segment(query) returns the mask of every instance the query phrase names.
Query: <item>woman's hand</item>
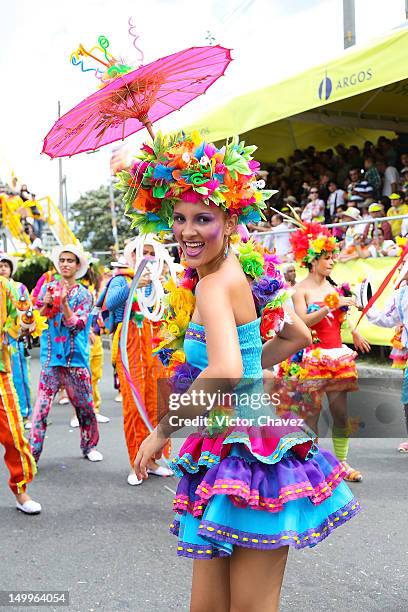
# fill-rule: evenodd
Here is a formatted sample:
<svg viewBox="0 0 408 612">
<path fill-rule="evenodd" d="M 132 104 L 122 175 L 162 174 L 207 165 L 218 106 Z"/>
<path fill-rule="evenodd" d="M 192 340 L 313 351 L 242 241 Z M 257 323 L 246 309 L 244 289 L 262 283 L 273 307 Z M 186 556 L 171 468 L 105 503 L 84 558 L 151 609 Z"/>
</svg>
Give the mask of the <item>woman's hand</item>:
<svg viewBox="0 0 408 612">
<path fill-rule="evenodd" d="M 140 288 L 148 286 L 151 282 L 151 278 L 150 274 L 146 273 L 148 274 L 143 274 L 140 278 L 137 287 Z"/>
<path fill-rule="evenodd" d="M 339 298 L 338 308 L 345 307 L 345 306 L 350 307 L 354 306 L 355 307 L 357 306 L 355 297 L 345 297 L 340 295 Z"/>
<path fill-rule="evenodd" d="M 135 473 L 138 479 L 148 479 L 147 467 L 150 460 L 155 459 L 161 459 L 163 448 L 169 440 L 160 434 L 158 427 L 157 426 L 151 434 L 143 441 L 139 448 L 134 464 Z"/>
<path fill-rule="evenodd" d="M 360 334 L 357 331 L 353 330 L 352 332 L 352 336 L 355 349 L 358 350 L 363 353 L 368 353 L 371 349 L 371 347 L 367 340 Z"/>
</svg>

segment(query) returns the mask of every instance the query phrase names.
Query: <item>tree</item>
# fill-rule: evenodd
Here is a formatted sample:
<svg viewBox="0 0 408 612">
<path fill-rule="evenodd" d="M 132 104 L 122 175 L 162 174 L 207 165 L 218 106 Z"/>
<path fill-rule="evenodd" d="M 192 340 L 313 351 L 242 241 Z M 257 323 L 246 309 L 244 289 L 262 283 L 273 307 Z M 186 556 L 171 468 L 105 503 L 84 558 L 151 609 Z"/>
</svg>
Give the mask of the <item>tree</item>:
<svg viewBox="0 0 408 612">
<path fill-rule="evenodd" d="M 98 190 L 91 190 L 82 195 L 76 202 L 71 205 L 70 210 L 71 221 L 74 233 L 88 251 L 108 251 L 110 247 L 114 245 L 114 240 L 112 230 L 112 220 L 110 204 L 109 189 L 105 186 L 100 186 Z M 122 201 L 122 194 L 118 191 L 114 190 L 114 197 L 118 231 L 119 245 L 122 249 L 124 243 L 124 239 L 129 237 L 135 232 L 130 229 L 130 219 L 125 216 L 125 207 Z"/>
</svg>

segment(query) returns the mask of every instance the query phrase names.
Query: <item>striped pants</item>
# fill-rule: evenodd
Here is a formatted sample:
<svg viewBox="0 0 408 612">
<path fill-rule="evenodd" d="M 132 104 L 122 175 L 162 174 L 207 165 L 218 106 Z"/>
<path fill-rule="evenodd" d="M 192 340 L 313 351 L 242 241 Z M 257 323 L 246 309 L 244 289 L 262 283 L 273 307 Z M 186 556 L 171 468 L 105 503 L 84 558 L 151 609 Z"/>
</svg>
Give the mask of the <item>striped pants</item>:
<svg viewBox="0 0 408 612">
<path fill-rule="evenodd" d="M 16 393 L 10 374 L 6 373 L 0 372 L 0 443 L 4 446 L 5 450 L 4 460 L 10 473 L 9 486 L 12 491 L 15 495 L 25 492 L 27 483 L 31 482 L 36 472 L 36 467 L 35 462 L 31 454 L 29 445 L 27 441 L 24 437 L 24 431 Z"/>
</svg>

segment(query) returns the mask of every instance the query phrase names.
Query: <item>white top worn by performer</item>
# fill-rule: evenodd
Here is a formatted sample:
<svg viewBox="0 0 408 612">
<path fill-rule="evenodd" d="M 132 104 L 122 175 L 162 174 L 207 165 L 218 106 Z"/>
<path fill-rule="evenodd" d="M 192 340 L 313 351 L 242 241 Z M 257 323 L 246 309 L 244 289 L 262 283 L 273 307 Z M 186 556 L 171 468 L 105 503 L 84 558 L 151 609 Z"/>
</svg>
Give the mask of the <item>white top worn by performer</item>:
<svg viewBox="0 0 408 612">
<path fill-rule="evenodd" d="M 404 347 L 408 347 L 408 261 L 406 261 L 401 271 L 396 284 L 397 289 L 394 292 L 392 296 L 386 304 L 383 311 L 379 311 L 372 307 L 367 313 L 367 317 L 370 322 L 381 327 L 388 328 L 393 328 L 402 324 L 401 342 Z M 402 395 L 401 400 L 403 404 L 407 431 L 408 434 L 408 369 L 405 369 L 402 390 Z M 408 441 L 402 442 L 398 447 L 398 451 L 408 453 Z"/>
</svg>

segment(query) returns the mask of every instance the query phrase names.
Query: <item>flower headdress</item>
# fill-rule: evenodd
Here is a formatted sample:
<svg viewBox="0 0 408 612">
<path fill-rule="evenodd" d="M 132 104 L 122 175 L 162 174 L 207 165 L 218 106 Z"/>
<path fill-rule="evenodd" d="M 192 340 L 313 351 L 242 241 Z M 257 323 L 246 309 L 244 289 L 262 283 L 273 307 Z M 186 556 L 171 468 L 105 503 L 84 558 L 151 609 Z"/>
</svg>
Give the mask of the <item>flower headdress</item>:
<svg viewBox="0 0 408 612">
<path fill-rule="evenodd" d="M 144 144 L 136 160 L 128 171 L 119 172 L 119 188 L 123 191 L 127 214 L 132 218 L 132 227 L 138 227 L 141 233 L 159 233 L 163 231 L 169 231 L 173 223 L 174 204 L 181 199 L 193 203 L 202 202 L 210 206 L 215 205 L 232 214 L 238 214 L 239 223 L 257 222 L 261 220 L 263 210 L 266 206 L 265 201 L 277 192 L 263 190 L 265 183 L 256 179 L 256 174 L 260 167 L 259 163 L 252 158 L 256 146 L 247 146 L 236 138 L 221 148 L 204 141 L 196 130 L 191 134 L 178 133 L 171 135 L 158 134 L 151 145 Z"/>
<path fill-rule="evenodd" d="M 300 228 L 295 231 L 290 233 L 289 237 L 293 253 L 296 261 L 305 267 L 313 261 L 327 254 L 335 254 L 338 250 L 338 245 L 336 239 L 332 234 L 328 228 L 316 222 L 303 222 L 290 205 L 288 205 L 294 217 L 292 217 L 277 210 L 275 212 L 284 217 Z"/>
</svg>

